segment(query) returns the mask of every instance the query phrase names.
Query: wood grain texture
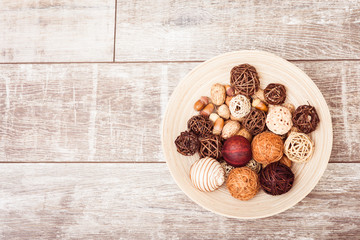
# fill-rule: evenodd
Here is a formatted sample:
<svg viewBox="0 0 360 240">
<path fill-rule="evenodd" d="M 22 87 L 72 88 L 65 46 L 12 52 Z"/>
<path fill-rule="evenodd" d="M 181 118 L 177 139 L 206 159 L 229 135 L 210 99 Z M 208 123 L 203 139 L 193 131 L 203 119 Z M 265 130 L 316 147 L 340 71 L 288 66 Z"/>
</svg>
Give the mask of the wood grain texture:
<svg viewBox="0 0 360 240">
<path fill-rule="evenodd" d="M 50 1 L 40 0 L 33 0 L 19 1 L 5 0 L 0 2 L 0 62 L 40 62 L 111 61 L 113 60 L 114 26 L 115 4 L 114 0 L 98 0 L 88 1 L 80 0 L 76 1 L 66 0 L 54 0 Z"/>
<path fill-rule="evenodd" d="M 263 50 L 272 52 L 288 59 L 335 59 L 360 58 L 360 5 L 358 1 L 349 0 L 323 1 L 314 0 L 284 1 L 279 0 L 257 1 L 252 0 L 242 1 L 170 1 L 162 0 L 132 1 L 118 0 L 118 6 L 116 52 L 116 61 L 188 60 L 204 60 L 226 52 L 248 49 Z"/>
<path fill-rule="evenodd" d="M 153 63 L 139 64 L 78 64 L 0 65 L 0 161 L 9 162 L 74 162 L 91 161 L 114 162 L 164 162 L 160 146 L 160 131 L 161 117 L 164 112 L 170 95 L 180 79 L 199 63 Z M 360 151 L 360 132 L 358 104 L 360 100 L 360 65 L 355 61 L 313 62 L 294 62 L 313 79 L 322 92 L 329 106 L 332 115 L 334 134 L 334 143 L 331 162 L 358 162 Z"/>
<path fill-rule="evenodd" d="M 4 239 L 165 239 L 312 239 L 356 239 L 360 234 L 360 207 L 359 198 L 360 164 L 331 164 L 315 189 L 301 202 L 289 210 L 271 218 L 243 221 L 219 216 L 201 208 L 185 196 L 172 180 L 165 163 L 143 164 L 93 164 L 1 164 L 0 169 L 0 191 L 1 195 L 0 208 L 0 236 Z"/>
</svg>

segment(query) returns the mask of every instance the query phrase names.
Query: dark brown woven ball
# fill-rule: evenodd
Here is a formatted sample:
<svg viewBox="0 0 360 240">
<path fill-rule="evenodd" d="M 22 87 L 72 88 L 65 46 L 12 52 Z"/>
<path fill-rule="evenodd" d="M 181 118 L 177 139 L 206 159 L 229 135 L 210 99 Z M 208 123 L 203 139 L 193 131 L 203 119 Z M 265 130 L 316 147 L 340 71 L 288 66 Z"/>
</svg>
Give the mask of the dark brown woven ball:
<svg viewBox="0 0 360 240">
<path fill-rule="evenodd" d="M 200 115 L 196 115 L 189 119 L 187 125 L 188 125 L 188 129 L 194 133 L 199 136 L 205 136 L 212 133 L 213 125 L 213 124 L 209 119 L 205 117 Z"/>
<path fill-rule="evenodd" d="M 297 108 L 294 113 L 292 119 L 294 126 L 298 128 L 301 131 L 307 134 L 310 133 L 315 130 L 320 120 L 316 111 L 314 107 L 309 105 L 302 105 Z"/>
<path fill-rule="evenodd" d="M 200 144 L 200 150 L 199 152 L 201 157 L 210 157 L 216 159 L 220 159 L 221 155 L 222 144 L 221 137 L 217 135 L 209 134 L 209 135 L 202 137 L 199 138 Z"/>
<path fill-rule="evenodd" d="M 231 85 L 237 92 L 241 94 L 249 97 L 255 93 L 259 88 L 260 83 L 258 75 L 256 70 L 255 67 L 248 64 L 242 64 L 232 68 L 231 72 L 230 81 Z"/>
<path fill-rule="evenodd" d="M 256 135 L 266 130 L 266 115 L 263 111 L 253 108 L 247 116 L 246 115 L 243 121 L 243 125 L 250 134 L 255 135 Z"/>
<path fill-rule="evenodd" d="M 283 194 L 287 192 L 292 188 L 294 181 L 294 175 L 290 168 L 287 166 L 279 162 L 275 162 L 268 165 L 263 169 L 261 170 L 260 175 L 260 183 L 263 190 L 267 193 L 273 195 L 279 195 Z"/>
<path fill-rule="evenodd" d="M 177 146 L 177 151 L 183 155 L 188 156 L 194 155 L 199 149 L 200 147 L 200 143 L 197 136 L 192 132 L 190 131 L 184 131 L 176 138 L 175 142 L 176 148 Z"/>
<path fill-rule="evenodd" d="M 270 83 L 264 90 L 264 97 L 267 103 L 275 105 L 278 105 L 284 103 L 286 98 L 286 90 L 284 85 L 280 84 Z"/>
</svg>

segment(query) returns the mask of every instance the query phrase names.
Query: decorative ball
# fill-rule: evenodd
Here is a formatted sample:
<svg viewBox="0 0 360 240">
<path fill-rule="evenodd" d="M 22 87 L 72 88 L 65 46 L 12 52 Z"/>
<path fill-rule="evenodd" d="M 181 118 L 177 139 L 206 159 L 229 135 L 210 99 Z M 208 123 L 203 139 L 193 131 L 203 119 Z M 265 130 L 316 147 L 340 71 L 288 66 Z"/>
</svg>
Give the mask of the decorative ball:
<svg viewBox="0 0 360 240">
<path fill-rule="evenodd" d="M 232 87 L 239 93 L 249 97 L 255 93 L 259 88 L 260 83 L 258 75 L 256 70 L 255 67 L 248 64 L 242 64 L 232 68 L 231 73 L 230 82 Z"/>
<path fill-rule="evenodd" d="M 286 90 L 284 85 L 280 84 L 270 83 L 264 90 L 264 95 L 266 102 L 270 104 L 277 105 L 284 103 L 286 98 Z"/>
<path fill-rule="evenodd" d="M 252 153 L 253 159 L 262 164 L 268 164 L 274 162 L 279 161 L 283 155 L 284 145 L 283 141 L 281 137 L 273 133 L 269 132 L 264 132 L 255 136 L 253 140 L 251 145 L 252 149 Z"/>
<path fill-rule="evenodd" d="M 284 146 L 284 152 L 287 157 L 293 162 L 302 163 L 306 162 L 310 160 L 313 154 L 314 150 L 314 144 L 312 140 L 311 140 L 309 136 L 303 133 L 293 132 L 292 131 L 286 140 Z"/>
<path fill-rule="evenodd" d="M 262 164 L 259 163 L 253 159 L 251 159 L 246 165 L 246 167 L 250 167 L 249 168 L 257 173 L 259 173 L 262 168 Z"/>
<path fill-rule="evenodd" d="M 176 137 L 175 144 L 177 148 L 177 151 L 183 155 L 188 156 L 194 155 L 199 149 L 200 145 L 200 143 L 197 136 L 192 132 L 187 131 L 183 131 L 177 138 Z"/>
<path fill-rule="evenodd" d="M 198 160 L 191 166 L 190 171 L 190 178 L 194 186 L 201 191 L 205 192 L 209 192 L 213 191 L 217 189 L 224 183 L 225 179 L 225 173 L 219 162 L 212 158 L 207 157 Z"/>
<path fill-rule="evenodd" d="M 196 115 L 189 119 L 187 125 L 188 125 L 188 129 L 193 132 L 197 135 L 200 136 L 204 136 L 208 134 L 212 133 L 213 123 L 207 118 L 201 115 Z"/>
<path fill-rule="evenodd" d="M 225 161 L 224 161 L 220 162 L 220 163 L 223 168 L 225 172 L 225 178 L 227 178 L 231 170 L 235 168 L 234 167 L 230 165 Z"/>
<path fill-rule="evenodd" d="M 225 161 L 229 164 L 235 167 L 239 167 L 244 166 L 251 160 L 252 156 L 251 149 L 251 144 L 245 137 L 237 135 L 226 140 L 222 149 L 222 155 Z"/>
<path fill-rule="evenodd" d="M 294 175 L 290 168 L 287 166 L 279 162 L 275 162 L 266 166 L 260 173 L 260 183 L 263 190 L 267 193 L 273 195 L 279 195 L 283 194 L 287 192 L 292 188 L 294 180 Z"/>
<path fill-rule="evenodd" d="M 293 125 L 290 112 L 287 108 L 280 106 L 274 106 L 269 109 L 269 112 L 266 119 L 266 125 L 270 131 L 274 132 L 276 134 L 281 135 L 285 134 L 290 130 Z"/>
<path fill-rule="evenodd" d="M 226 184 L 227 187 L 230 193 L 233 197 L 244 201 L 252 199 L 257 193 L 260 188 L 259 177 L 254 171 L 247 167 L 242 167 L 240 168 L 236 168 L 231 171 L 227 179 Z"/>
<path fill-rule="evenodd" d="M 220 136 L 211 134 L 199 138 L 200 144 L 200 148 L 199 152 L 201 157 L 209 157 L 217 159 L 219 159 L 221 156 L 222 142 Z"/>
<path fill-rule="evenodd" d="M 230 102 L 229 108 L 232 116 L 238 119 L 240 119 L 245 116 L 249 113 L 251 109 L 251 105 L 249 100 L 246 96 L 242 95 L 238 95 L 234 97 L 233 97 Z"/>
<path fill-rule="evenodd" d="M 320 120 L 316 111 L 314 107 L 309 105 L 302 105 L 297 108 L 294 113 L 292 119 L 294 126 L 301 130 L 302 132 L 307 133 L 305 134 L 310 133 L 315 130 Z"/>
<path fill-rule="evenodd" d="M 265 112 L 262 111 L 254 108 L 250 112 L 244 119 L 243 121 L 243 125 L 248 131 L 250 133 L 253 135 L 256 135 L 266 130 L 266 116 Z"/>
</svg>

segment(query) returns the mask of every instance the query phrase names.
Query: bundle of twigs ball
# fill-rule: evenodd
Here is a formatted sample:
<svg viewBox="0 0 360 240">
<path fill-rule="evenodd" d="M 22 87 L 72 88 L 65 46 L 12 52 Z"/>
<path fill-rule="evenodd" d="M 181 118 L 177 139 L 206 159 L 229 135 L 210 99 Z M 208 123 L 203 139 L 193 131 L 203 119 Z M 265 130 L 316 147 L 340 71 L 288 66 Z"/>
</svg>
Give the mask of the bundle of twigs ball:
<svg viewBox="0 0 360 240">
<path fill-rule="evenodd" d="M 220 136 L 211 134 L 209 134 L 205 136 L 199 138 L 200 144 L 200 148 L 199 152 L 201 157 L 210 157 L 215 159 L 219 159 L 221 156 L 222 143 L 221 138 Z"/>
<path fill-rule="evenodd" d="M 289 167 L 279 162 L 275 162 L 266 166 L 260 173 L 260 183 L 263 190 L 267 193 L 273 195 L 279 195 L 283 194 L 287 192 L 292 188 L 294 180 L 294 175 Z"/>
<path fill-rule="evenodd" d="M 243 167 L 239 168 L 236 168 L 231 171 L 226 182 L 226 185 L 231 195 L 235 198 L 246 201 L 254 197 L 260 189 L 259 178 L 257 174 L 254 171 L 247 167 Z"/>
<path fill-rule="evenodd" d="M 197 136 L 192 132 L 190 131 L 184 131 L 176 138 L 175 142 L 176 148 L 177 146 L 177 151 L 183 155 L 188 156 L 194 155 L 199 149 L 200 147 L 200 143 Z"/>
<path fill-rule="evenodd" d="M 287 157 L 292 161 L 295 162 L 302 163 L 306 162 L 310 160 L 313 154 L 314 150 L 314 144 L 312 140 L 311 140 L 309 136 L 303 133 L 293 132 L 291 132 L 285 142 L 284 147 L 284 152 Z"/>
<path fill-rule="evenodd" d="M 249 97 L 255 93 L 259 88 L 260 83 L 258 75 L 256 70 L 255 67 L 248 64 L 242 64 L 232 68 L 231 73 L 230 81 L 231 85 L 237 92 L 241 94 Z"/>
<path fill-rule="evenodd" d="M 314 107 L 309 105 L 302 105 L 297 108 L 294 113 L 292 119 L 294 126 L 301 130 L 301 131 L 305 133 L 309 133 L 315 130 L 319 122 L 320 121 L 317 113 Z"/>
<path fill-rule="evenodd" d="M 284 85 L 280 84 L 270 83 L 264 90 L 264 95 L 266 102 L 270 104 L 277 105 L 284 103 L 286 98 L 286 90 Z"/>
<path fill-rule="evenodd" d="M 282 158 L 283 155 L 284 145 L 283 141 L 281 137 L 273 133 L 269 132 L 263 132 L 263 133 L 256 135 L 253 140 L 251 144 L 252 150 L 252 155 L 253 159 L 262 164 L 268 164 L 273 162 L 278 161 Z"/>
<path fill-rule="evenodd" d="M 207 118 L 201 115 L 196 115 L 189 119 L 187 125 L 188 125 L 188 129 L 196 134 L 196 135 L 201 136 L 205 136 L 211 133 L 212 133 L 213 125 L 213 123 Z"/>
<path fill-rule="evenodd" d="M 265 112 L 262 111 L 254 108 L 250 112 L 245 118 L 242 122 L 247 131 L 253 135 L 256 135 L 262 132 L 266 129 L 266 116 Z"/>
</svg>

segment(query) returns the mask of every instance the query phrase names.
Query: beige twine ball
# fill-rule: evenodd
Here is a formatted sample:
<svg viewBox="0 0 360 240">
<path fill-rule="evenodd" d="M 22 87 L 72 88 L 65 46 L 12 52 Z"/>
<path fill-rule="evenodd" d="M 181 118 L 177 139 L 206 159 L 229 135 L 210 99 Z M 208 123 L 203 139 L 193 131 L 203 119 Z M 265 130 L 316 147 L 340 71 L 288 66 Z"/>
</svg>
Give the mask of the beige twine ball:
<svg viewBox="0 0 360 240">
<path fill-rule="evenodd" d="M 243 95 L 237 95 L 231 99 L 229 107 L 232 116 L 233 116 L 238 119 L 240 119 L 245 116 L 250 112 L 251 106 L 249 99 L 245 96 Z"/>
<path fill-rule="evenodd" d="M 287 139 L 286 140 L 284 146 L 284 152 L 287 157 L 293 162 L 302 163 L 306 162 L 310 160 L 313 154 L 314 150 L 314 143 L 310 138 L 309 136 L 303 133 L 295 132 L 291 132 Z"/>
</svg>

